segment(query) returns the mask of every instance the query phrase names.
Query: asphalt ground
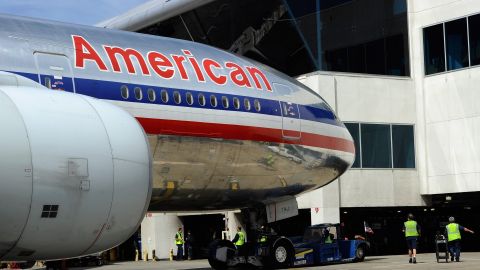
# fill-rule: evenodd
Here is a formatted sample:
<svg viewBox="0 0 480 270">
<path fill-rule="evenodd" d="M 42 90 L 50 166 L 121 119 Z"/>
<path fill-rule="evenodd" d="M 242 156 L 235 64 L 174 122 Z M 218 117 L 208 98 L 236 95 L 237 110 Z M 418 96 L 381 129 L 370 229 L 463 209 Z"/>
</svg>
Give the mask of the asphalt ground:
<svg viewBox="0 0 480 270">
<path fill-rule="evenodd" d="M 391 270 L 398 269 L 461 269 L 480 269 L 480 253 L 462 253 L 460 262 L 453 262 L 445 263 L 445 260 L 437 264 L 435 253 L 417 254 L 417 264 L 409 264 L 407 255 L 384 256 L 372 257 L 367 257 L 364 262 L 356 263 L 351 263 L 328 265 L 309 267 L 299 267 L 291 269 L 320 269 L 324 270 L 341 269 L 351 270 L 382 269 L 387 269 Z M 73 270 L 93 269 L 100 270 L 146 270 L 150 269 L 163 270 L 185 269 L 198 270 L 204 270 L 211 269 L 207 260 L 194 260 L 190 261 L 152 261 L 146 262 L 142 261 L 138 262 L 119 262 L 98 267 L 69 268 Z M 43 268 L 35 268 L 38 269 L 45 269 Z"/>
</svg>

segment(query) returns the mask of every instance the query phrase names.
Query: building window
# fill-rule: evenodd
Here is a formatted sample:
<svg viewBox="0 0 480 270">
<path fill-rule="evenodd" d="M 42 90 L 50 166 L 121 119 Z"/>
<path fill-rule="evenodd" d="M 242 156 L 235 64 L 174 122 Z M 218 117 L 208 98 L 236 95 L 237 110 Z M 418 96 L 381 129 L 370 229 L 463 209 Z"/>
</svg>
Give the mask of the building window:
<svg viewBox="0 0 480 270">
<path fill-rule="evenodd" d="M 362 156 L 362 168 L 391 168 L 391 158 L 390 127 L 389 125 L 375 124 L 361 124 L 361 134 Z"/>
<path fill-rule="evenodd" d="M 394 168 L 415 168 L 414 137 L 414 131 L 413 126 L 409 125 L 392 125 L 393 165 Z"/>
<path fill-rule="evenodd" d="M 453 70 L 470 66 L 469 65 L 468 54 L 467 31 L 467 27 L 466 18 L 462 18 L 457 20 L 445 23 L 445 37 L 446 45 L 447 67 L 448 70 Z"/>
<path fill-rule="evenodd" d="M 345 125 L 351 134 L 354 141 L 355 149 L 355 160 L 352 166 L 352 168 L 359 168 L 361 167 L 360 163 L 361 161 L 360 152 L 360 148 L 359 141 L 360 143 L 359 130 L 359 124 L 357 123 L 345 123 Z"/>
<path fill-rule="evenodd" d="M 480 64 L 480 31 L 478 31 L 480 28 L 480 14 L 472 16 L 471 15 L 468 19 L 469 36 L 470 48 L 470 58 L 471 64 L 472 66 Z"/>
<path fill-rule="evenodd" d="M 366 73 L 373 74 L 386 74 L 385 69 L 385 56 L 384 43 L 384 39 L 381 39 L 370 42 L 366 44 L 366 60 L 367 58 L 366 67 Z"/>
<path fill-rule="evenodd" d="M 396 125 L 382 124 L 344 123 L 352 136 L 355 146 L 355 161 L 351 168 L 415 168 L 414 125 Z"/>
<path fill-rule="evenodd" d="M 443 28 L 443 24 L 439 24 L 434 26 L 428 27 L 423 30 L 424 38 L 424 51 L 425 71 L 426 75 L 432 74 L 445 71 L 445 55 L 444 51 Z"/>
</svg>

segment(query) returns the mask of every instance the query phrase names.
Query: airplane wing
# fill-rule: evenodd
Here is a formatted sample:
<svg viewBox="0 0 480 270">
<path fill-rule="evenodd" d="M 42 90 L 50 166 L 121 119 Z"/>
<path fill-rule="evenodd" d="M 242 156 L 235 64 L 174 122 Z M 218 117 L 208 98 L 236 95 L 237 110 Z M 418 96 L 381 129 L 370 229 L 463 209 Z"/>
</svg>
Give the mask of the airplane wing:
<svg viewBox="0 0 480 270">
<path fill-rule="evenodd" d="M 95 26 L 99 27 L 130 31 L 137 31 L 150 25 L 160 22 L 206 4 L 211 2 L 214 0 L 153 0 L 146 3 L 128 11 L 128 12 L 99 23 Z"/>
</svg>

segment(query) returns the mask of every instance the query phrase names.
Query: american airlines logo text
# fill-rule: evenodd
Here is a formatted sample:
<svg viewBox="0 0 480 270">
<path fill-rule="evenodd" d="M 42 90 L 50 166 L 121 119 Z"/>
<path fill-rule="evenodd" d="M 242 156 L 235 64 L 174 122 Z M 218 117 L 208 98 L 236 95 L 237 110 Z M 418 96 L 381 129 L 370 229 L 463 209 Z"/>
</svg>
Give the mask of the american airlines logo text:
<svg viewBox="0 0 480 270">
<path fill-rule="evenodd" d="M 240 87 L 255 88 L 259 90 L 273 91 L 271 85 L 263 72 L 256 67 L 250 66 L 241 66 L 233 62 L 227 62 L 221 63 L 209 58 L 205 58 L 200 61 L 188 50 L 181 49 L 182 54 L 171 54 L 168 56 L 156 51 L 149 51 L 145 56 L 135 49 L 118 47 L 105 45 L 102 46 L 110 63 L 109 67 L 96 50 L 84 37 L 76 35 L 72 35 L 72 39 L 75 53 L 75 68 L 84 69 L 88 61 L 95 63 L 99 70 L 104 71 L 112 71 L 118 73 L 122 73 L 122 67 L 120 66 L 119 59 L 123 61 L 129 74 L 136 74 L 140 73 L 144 76 L 151 76 L 151 70 L 157 76 L 163 79 L 171 79 L 176 76 L 177 71 L 182 80 L 189 80 L 194 79 L 200 82 L 205 82 L 208 80 L 218 85 L 225 85 L 229 80 L 234 84 Z M 187 72 L 188 69 L 192 70 L 196 78 L 191 78 Z M 140 70 L 133 65 L 133 58 L 137 62 Z M 223 69 L 228 70 L 228 76 L 220 71 Z"/>
</svg>

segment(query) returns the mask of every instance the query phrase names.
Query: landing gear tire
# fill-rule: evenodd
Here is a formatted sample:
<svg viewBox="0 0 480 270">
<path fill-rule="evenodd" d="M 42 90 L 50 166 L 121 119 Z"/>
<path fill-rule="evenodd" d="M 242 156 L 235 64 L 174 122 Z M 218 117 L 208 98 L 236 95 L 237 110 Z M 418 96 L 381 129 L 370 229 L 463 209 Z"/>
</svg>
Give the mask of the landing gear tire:
<svg viewBox="0 0 480 270">
<path fill-rule="evenodd" d="M 355 252 L 355 261 L 358 262 L 364 261 L 365 257 L 365 246 L 361 245 L 359 246 L 358 246 Z"/>
<path fill-rule="evenodd" d="M 209 246 L 208 261 L 210 265 L 213 269 L 219 270 L 223 270 L 228 268 L 227 262 L 229 258 L 231 258 L 235 253 L 235 248 L 233 244 L 229 241 L 225 240 L 214 240 Z"/>
<path fill-rule="evenodd" d="M 280 239 L 276 241 L 272 244 L 268 266 L 275 268 L 285 268 L 291 266 L 293 255 L 293 245 L 288 240 L 284 239 Z"/>
</svg>

